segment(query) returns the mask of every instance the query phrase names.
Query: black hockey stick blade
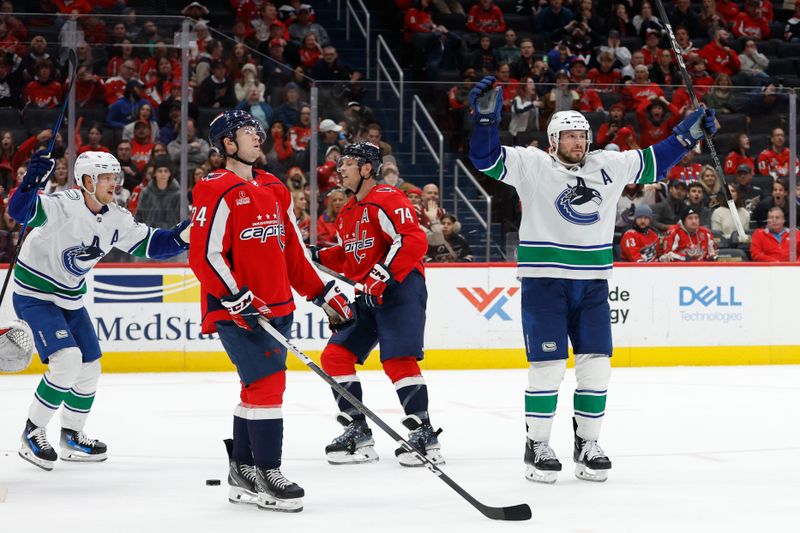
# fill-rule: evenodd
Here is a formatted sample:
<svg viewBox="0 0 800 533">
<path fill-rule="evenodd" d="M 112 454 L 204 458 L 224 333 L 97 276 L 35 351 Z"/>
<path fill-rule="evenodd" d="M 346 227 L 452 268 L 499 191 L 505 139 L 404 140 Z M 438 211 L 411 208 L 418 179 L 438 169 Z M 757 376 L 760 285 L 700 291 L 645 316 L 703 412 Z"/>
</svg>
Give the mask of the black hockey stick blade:
<svg viewBox="0 0 800 533">
<path fill-rule="evenodd" d="M 533 515 L 527 503 L 508 507 L 491 507 L 480 502 L 454 481 L 442 470 L 427 457 L 419 452 L 406 440 L 346 389 L 323 370 L 311 359 L 269 323 L 268 319 L 261 317 L 259 321 L 260 326 L 291 353 L 310 369 L 366 417 L 370 419 L 404 449 L 415 456 L 427 469 L 450 487 L 488 518 L 495 520 L 517 521 L 530 519 Z"/>
</svg>

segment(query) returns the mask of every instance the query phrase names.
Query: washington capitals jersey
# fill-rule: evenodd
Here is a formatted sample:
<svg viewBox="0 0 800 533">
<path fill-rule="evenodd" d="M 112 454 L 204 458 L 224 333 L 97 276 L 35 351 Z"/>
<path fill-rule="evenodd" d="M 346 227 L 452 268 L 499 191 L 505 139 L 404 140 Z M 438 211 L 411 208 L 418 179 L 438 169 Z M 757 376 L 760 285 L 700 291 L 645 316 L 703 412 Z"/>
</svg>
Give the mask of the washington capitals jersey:
<svg viewBox="0 0 800 533">
<path fill-rule="evenodd" d="M 235 294 L 245 287 L 265 302 L 275 316 L 286 316 L 295 309 L 291 288 L 309 299 L 322 293 L 323 281 L 308 255 L 297 226 L 290 192 L 274 175 L 261 171 L 254 171 L 254 179 L 248 181 L 228 170 L 222 169 L 206 175 L 193 189 L 192 224 L 190 236 L 191 245 L 189 256 L 190 265 L 201 284 L 202 329 L 204 333 L 214 333 L 216 320 L 230 320 L 229 312 L 220 304 L 220 298 Z"/>
<path fill-rule="evenodd" d="M 419 225 L 415 211 L 405 194 L 393 187 L 386 185 L 377 185 L 360 202 L 353 196 L 341 210 L 335 223 L 338 245 L 320 251 L 320 260 L 326 266 L 344 274 L 351 279 L 359 281 L 365 278 L 375 264 L 382 263 L 388 268 L 397 282 L 402 282 L 411 271 L 416 269 L 424 275 L 423 258 L 426 254 L 428 245 L 425 233 Z"/>
<path fill-rule="evenodd" d="M 138 257 L 152 257 L 156 255 L 153 250 L 155 230 L 135 221 L 129 212 L 113 203 L 105 207 L 97 215 L 89 210 L 85 203 L 83 195 L 79 190 L 67 190 L 50 195 L 38 194 L 34 214 L 28 225 L 32 230 L 26 238 L 14 270 L 15 290 L 17 294 L 50 301 L 65 309 L 77 309 L 82 307 L 82 296 L 86 291 L 85 275 L 114 247 Z M 17 200 L 22 202 L 22 192 Z M 176 248 L 173 253 L 181 252 Z"/>
</svg>

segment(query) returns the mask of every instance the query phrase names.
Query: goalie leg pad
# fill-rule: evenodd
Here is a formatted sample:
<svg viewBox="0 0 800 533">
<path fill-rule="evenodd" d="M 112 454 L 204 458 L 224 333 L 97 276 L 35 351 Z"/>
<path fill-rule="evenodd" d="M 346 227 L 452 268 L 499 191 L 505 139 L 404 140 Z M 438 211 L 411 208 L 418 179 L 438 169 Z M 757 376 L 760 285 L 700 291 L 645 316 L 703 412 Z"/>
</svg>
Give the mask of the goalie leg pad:
<svg viewBox="0 0 800 533">
<path fill-rule="evenodd" d="M 29 326 L 24 321 L 18 320 L 12 320 L 7 323 L 0 325 L 0 372 L 19 372 L 26 369 L 30 365 L 34 349 L 33 335 Z"/>
<path fill-rule="evenodd" d="M 575 368 L 577 385 L 574 396 L 574 412 L 577 425 L 576 434 L 586 440 L 594 441 L 598 440 L 606 405 L 607 390 L 611 372 L 610 358 L 602 354 L 575 354 Z"/>
<path fill-rule="evenodd" d="M 528 373 L 528 387 L 525 392 L 525 402 L 527 435 L 530 440 L 537 442 L 545 442 L 549 441 L 554 416 L 556 411 L 558 392 L 566 370 L 566 359 L 559 360 L 531 362 Z"/>
</svg>

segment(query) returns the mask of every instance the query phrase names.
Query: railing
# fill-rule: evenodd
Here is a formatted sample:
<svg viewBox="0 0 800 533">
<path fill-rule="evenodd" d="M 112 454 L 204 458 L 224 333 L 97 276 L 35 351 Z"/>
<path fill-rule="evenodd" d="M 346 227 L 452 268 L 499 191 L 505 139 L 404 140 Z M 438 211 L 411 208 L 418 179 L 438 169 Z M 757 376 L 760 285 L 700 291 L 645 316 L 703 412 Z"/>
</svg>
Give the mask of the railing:
<svg viewBox="0 0 800 533">
<path fill-rule="evenodd" d="M 456 160 L 454 167 L 454 214 L 458 219 L 458 211 L 459 199 L 463 200 L 468 208 L 479 222 L 486 230 L 485 261 L 490 261 L 491 237 L 491 209 L 492 203 L 491 196 L 487 193 L 461 160 Z M 485 219 L 481 216 L 471 201 L 464 193 L 459 186 L 459 179 L 460 173 L 463 173 L 472 183 L 483 197 L 486 203 L 486 214 Z"/>
<path fill-rule="evenodd" d="M 444 154 L 444 136 L 418 96 L 414 95 L 412 101 L 412 142 L 412 164 L 416 164 L 416 134 L 418 132 L 429 152 L 438 166 L 440 196 L 444 198 L 444 183 L 443 176 Z M 426 135 L 417 119 L 417 109 L 419 108 L 433 130 L 437 138 L 439 144 L 438 151 L 436 151 Z"/>
<path fill-rule="evenodd" d="M 350 18 L 352 17 L 366 41 L 365 51 L 366 57 L 365 78 L 369 80 L 371 63 L 370 62 L 371 48 L 370 39 L 371 17 L 369 12 L 365 6 L 362 0 L 355 0 L 362 11 L 364 16 L 364 21 L 360 20 L 351 0 L 347 0 L 345 8 L 345 16 L 346 38 L 349 42 L 350 38 Z"/>
<path fill-rule="evenodd" d="M 380 101 L 381 97 L 381 72 L 386 78 L 387 84 L 398 98 L 399 102 L 398 126 L 399 132 L 399 139 L 402 144 L 403 140 L 404 90 L 404 73 L 402 69 L 388 46 L 382 35 L 378 35 L 376 49 L 376 100 Z M 398 81 L 392 79 L 385 64 L 381 59 L 381 50 L 385 51 L 386 55 L 398 73 Z"/>
</svg>

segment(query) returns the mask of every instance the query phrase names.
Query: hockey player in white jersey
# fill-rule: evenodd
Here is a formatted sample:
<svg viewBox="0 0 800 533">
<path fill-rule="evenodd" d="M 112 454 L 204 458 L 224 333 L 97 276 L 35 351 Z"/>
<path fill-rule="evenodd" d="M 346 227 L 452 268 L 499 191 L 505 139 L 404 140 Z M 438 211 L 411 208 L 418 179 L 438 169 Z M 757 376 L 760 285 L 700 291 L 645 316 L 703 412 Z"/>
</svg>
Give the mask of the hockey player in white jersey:
<svg viewBox="0 0 800 533">
<path fill-rule="evenodd" d="M 592 133 L 587 119 L 577 111 L 556 112 L 547 127 L 549 145 L 546 152 L 532 147 L 501 146 L 499 132 L 502 89 L 493 89 L 494 77 L 486 77 L 470 91 L 471 116 L 475 125 L 468 152 L 474 165 L 486 175 L 516 188 L 522 205 L 517 271 L 522 285 L 522 324 L 529 368 L 525 401 L 527 436 L 525 453 L 526 479 L 553 484 L 562 466 L 549 443 L 559 388 L 565 372 L 569 338 L 574 349 L 577 386 L 573 398 L 574 459 L 579 480 L 605 481 L 612 463 L 597 443 L 605 410 L 612 348 L 608 286 L 613 260 L 612 245 L 617 203 L 627 183 L 646 184 L 665 177 L 669 169 L 703 138 L 703 127 L 712 134 L 717 131 L 713 110 L 697 109 L 674 128 L 674 135 L 651 147 L 621 152 L 590 150 Z"/>
<path fill-rule="evenodd" d="M 92 405 L 101 368 L 100 362 L 101 352 L 94 326 L 82 302 L 86 287 L 85 275 L 114 247 L 139 257 L 166 258 L 179 254 L 189 247 L 179 236 L 189 221 L 183 222 L 171 230 L 154 229 L 136 222 L 131 214 L 113 202 L 115 188 L 122 183 L 123 175 L 118 160 L 110 154 L 101 152 L 85 152 L 76 159 L 73 176 L 81 188 L 50 194 L 39 194 L 54 166 L 54 161 L 41 151 L 32 157 L 22 183 L 10 200 L 8 208 L 11 216 L 22 223 L 32 212 L 28 225 L 31 229 L 23 245 L 14 270 L 13 306 L 18 316 L 30 325 L 39 357 L 48 367 L 35 392 L 21 440 L 20 457 L 46 470 L 52 470 L 58 455 L 47 439 L 46 426 L 57 410 L 61 408 L 60 459 L 70 461 L 101 461 L 106 459 L 107 446 L 98 440 L 87 437 L 83 430 Z"/>
</svg>

